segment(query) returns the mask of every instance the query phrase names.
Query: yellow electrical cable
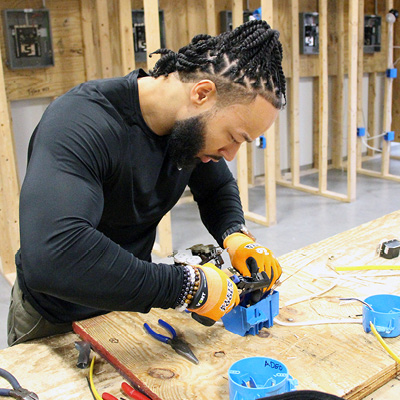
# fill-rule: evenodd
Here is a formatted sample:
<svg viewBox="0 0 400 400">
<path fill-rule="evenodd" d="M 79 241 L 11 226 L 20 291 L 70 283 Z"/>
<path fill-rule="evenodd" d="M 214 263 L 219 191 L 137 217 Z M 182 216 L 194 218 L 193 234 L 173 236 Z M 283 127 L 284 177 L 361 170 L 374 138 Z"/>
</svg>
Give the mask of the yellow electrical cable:
<svg viewBox="0 0 400 400">
<path fill-rule="evenodd" d="M 90 386 L 94 396 L 96 399 L 97 400 L 102 400 L 102 398 L 97 391 L 94 385 L 93 380 L 93 373 L 95 358 L 95 356 L 94 355 L 90 366 L 89 377 Z"/>
<path fill-rule="evenodd" d="M 400 364 L 400 359 L 390 348 L 384 341 L 383 339 L 376 329 L 372 322 L 370 322 L 370 326 L 371 330 L 380 343 L 389 354 L 396 362 Z"/>
<path fill-rule="evenodd" d="M 337 271 L 346 271 L 365 270 L 398 270 L 400 269 L 400 265 L 365 265 L 363 266 L 336 266 L 335 269 Z"/>
</svg>

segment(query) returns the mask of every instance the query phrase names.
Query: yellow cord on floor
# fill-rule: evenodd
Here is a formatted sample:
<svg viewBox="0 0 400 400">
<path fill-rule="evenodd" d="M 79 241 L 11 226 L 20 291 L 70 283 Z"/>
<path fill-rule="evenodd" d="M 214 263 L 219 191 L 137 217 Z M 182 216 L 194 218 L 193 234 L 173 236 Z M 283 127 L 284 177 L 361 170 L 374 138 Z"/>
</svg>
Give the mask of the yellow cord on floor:
<svg viewBox="0 0 400 400">
<path fill-rule="evenodd" d="M 400 359 L 390 348 L 384 341 L 383 339 L 376 329 L 372 322 L 370 322 L 370 326 L 371 330 L 375 336 L 384 348 L 396 362 L 400 364 Z"/>
<path fill-rule="evenodd" d="M 93 356 L 93 358 L 91 362 L 89 374 L 89 378 L 90 386 L 94 396 L 95 396 L 96 400 L 102 400 L 102 398 L 97 391 L 94 385 L 93 378 L 93 373 L 95 358 L 95 356 Z"/>
</svg>

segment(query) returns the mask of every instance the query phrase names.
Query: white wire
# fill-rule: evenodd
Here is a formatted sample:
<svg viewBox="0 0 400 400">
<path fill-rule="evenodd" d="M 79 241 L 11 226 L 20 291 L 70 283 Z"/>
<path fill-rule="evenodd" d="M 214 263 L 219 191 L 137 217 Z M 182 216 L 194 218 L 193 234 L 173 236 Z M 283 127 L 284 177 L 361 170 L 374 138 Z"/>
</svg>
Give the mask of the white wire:
<svg viewBox="0 0 400 400">
<path fill-rule="evenodd" d="M 306 326 L 313 325 L 334 324 L 348 324 L 355 323 L 360 324 L 362 323 L 362 319 L 353 319 L 349 318 L 341 319 L 324 319 L 311 321 L 293 322 L 287 322 L 281 321 L 275 317 L 273 320 L 274 323 L 278 325 L 285 326 Z"/>
<path fill-rule="evenodd" d="M 364 145 L 368 148 L 375 151 L 380 152 L 382 152 L 382 150 L 369 145 L 366 140 L 362 137 L 362 141 L 363 145 Z"/>
<path fill-rule="evenodd" d="M 366 147 L 377 152 L 382 152 L 382 150 L 378 148 L 372 147 L 374 146 L 369 145 L 365 139 L 365 137 L 361 137 L 362 142 L 365 146 Z M 370 135 L 368 130 L 366 128 L 366 136 L 368 137 L 368 141 L 369 140 L 381 137 L 385 135 L 387 133 L 382 133 L 377 135 L 371 136 Z M 363 109 L 362 114 L 364 126 L 366 125 L 364 110 Z"/>
</svg>

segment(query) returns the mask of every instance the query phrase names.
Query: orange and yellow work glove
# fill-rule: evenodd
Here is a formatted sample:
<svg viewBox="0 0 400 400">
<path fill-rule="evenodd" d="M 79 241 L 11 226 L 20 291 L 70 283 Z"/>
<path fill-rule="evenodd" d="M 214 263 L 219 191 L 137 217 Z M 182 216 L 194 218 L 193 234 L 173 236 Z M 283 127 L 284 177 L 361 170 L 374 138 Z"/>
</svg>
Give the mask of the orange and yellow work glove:
<svg viewBox="0 0 400 400">
<path fill-rule="evenodd" d="M 274 283 L 278 280 L 282 273 L 281 266 L 271 251 L 265 247 L 257 243 L 246 235 L 241 233 L 234 233 L 225 238 L 223 245 L 227 250 L 233 267 L 243 276 L 248 276 L 249 278 L 252 274 L 265 271 L 265 272 L 270 280 L 270 285 L 263 290 L 264 291 L 270 290 Z"/>
<path fill-rule="evenodd" d="M 204 325 L 211 326 L 223 316 L 232 310 L 240 301 L 237 287 L 235 283 L 223 272 L 212 263 L 205 263 L 207 264 L 195 266 L 200 271 L 200 284 L 188 308 L 192 313 L 193 318 Z"/>
</svg>

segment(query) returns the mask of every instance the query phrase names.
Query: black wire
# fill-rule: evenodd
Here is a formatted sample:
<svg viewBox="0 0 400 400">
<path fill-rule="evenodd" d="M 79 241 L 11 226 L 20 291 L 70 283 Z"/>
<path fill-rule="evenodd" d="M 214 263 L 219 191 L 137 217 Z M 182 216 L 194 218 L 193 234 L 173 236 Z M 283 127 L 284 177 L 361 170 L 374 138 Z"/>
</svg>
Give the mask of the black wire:
<svg viewBox="0 0 400 400">
<path fill-rule="evenodd" d="M 87 384 L 88 382 L 89 389 L 92 395 L 94 400 L 97 400 L 93 392 L 90 384 L 90 380 L 89 380 L 88 376 L 86 376 Z"/>
</svg>

